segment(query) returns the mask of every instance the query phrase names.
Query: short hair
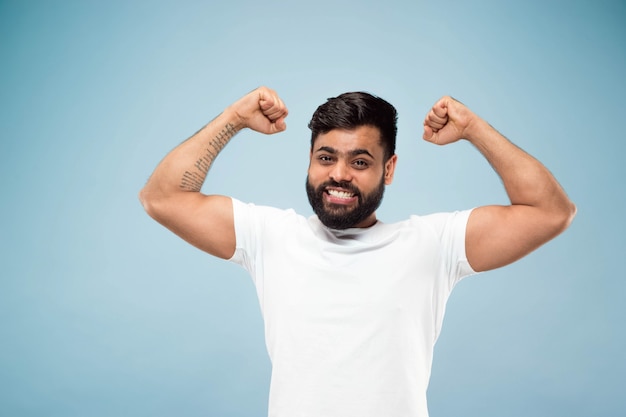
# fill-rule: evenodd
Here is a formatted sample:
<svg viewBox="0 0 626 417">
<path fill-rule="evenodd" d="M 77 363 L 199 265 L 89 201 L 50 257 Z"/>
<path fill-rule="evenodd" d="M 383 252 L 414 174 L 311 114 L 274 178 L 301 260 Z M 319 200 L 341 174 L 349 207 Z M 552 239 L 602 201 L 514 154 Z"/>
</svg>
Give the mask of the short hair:
<svg viewBox="0 0 626 417">
<path fill-rule="evenodd" d="M 311 143 L 311 149 L 318 135 L 327 133 L 334 129 L 352 129 L 362 126 L 372 126 L 378 128 L 381 138 L 381 142 L 384 152 L 385 161 L 395 154 L 397 127 L 397 112 L 393 105 L 381 98 L 365 92 L 349 92 L 330 99 L 316 109 L 308 126 L 312 130 Z"/>
</svg>

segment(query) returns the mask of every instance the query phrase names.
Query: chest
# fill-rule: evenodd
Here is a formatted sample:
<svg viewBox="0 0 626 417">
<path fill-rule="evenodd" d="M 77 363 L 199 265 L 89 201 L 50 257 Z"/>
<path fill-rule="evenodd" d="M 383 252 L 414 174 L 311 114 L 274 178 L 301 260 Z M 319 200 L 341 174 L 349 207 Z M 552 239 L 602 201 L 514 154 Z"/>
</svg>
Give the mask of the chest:
<svg viewBox="0 0 626 417">
<path fill-rule="evenodd" d="M 418 237 L 398 238 L 382 244 L 348 246 L 321 244 L 314 238 L 301 238 L 297 241 L 283 240 L 283 244 L 264 255 L 263 304 L 271 308 L 267 308 L 266 320 L 272 316 L 297 318 L 310 321 L 386 321 L 402 315 L 418 316 L 432 308 L 433 294 L 438 291 L 438 278 L 443 272 L 438 248 L 435 243 Z"/>
</svg>

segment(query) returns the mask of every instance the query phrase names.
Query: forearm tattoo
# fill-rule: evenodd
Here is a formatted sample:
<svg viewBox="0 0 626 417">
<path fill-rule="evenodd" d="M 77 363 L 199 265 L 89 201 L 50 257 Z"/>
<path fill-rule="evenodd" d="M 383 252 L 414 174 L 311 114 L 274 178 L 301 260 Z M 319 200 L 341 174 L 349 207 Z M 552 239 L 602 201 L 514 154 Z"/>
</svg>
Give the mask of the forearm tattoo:
<svg viewBox="0 0 626 417">
<path fill-rule="evenodd" d="M 229 123 L 210 141 L 204 153 L 194 164 L 195 170 L 189 170 L 185 171 L 181 180 L 180 186 L 181 190 L 199 192 L 203 184 L 210 167 L 212 163 L 219 153 L 236 133 L 236 131 L 233 125 Z"/>
</svg>

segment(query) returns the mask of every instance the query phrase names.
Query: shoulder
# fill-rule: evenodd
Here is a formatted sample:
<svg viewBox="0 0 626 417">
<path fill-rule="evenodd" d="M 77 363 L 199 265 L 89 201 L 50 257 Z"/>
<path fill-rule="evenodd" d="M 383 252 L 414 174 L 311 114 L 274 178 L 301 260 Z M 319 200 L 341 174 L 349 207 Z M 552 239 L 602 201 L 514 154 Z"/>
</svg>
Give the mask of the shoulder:
<svg viewBox="0 0 626 417">
<path fill-rule="evenodd" d="M 270 206 L 260 205 L 252 203 L 246 203 L 232 197 L 233 212 L 236 223 L 248 223 L 250 222 L 260 224 L 272 223 L 273 224 L 290 224 L 307 222 L 304 216 L 297 213 L 292 209 L 283 209 Z"/>
<path fill-rule="evenodd" d="M 406 221 L 413 225 L 418 225 L 436 228 L 437 230 L 453 224 L 461 224 L 466 225 L 470 215 L 473 209 L 466 210 L 462 210 L 447 212 L 440 212 L 423 215 L 413 215 Z"/>
<path fill-rule="evenodd" d="M 423 215 L 412 215 L 407 219 L 394 225 L 399 228 L 406 228 L 418 233 L 423 236 L 430 236 L 440 240 L 449 235 L 464 236 L 466 231 L 467 225 L 472 209 L 447 212 L 440 212 Z"/>
</svg>

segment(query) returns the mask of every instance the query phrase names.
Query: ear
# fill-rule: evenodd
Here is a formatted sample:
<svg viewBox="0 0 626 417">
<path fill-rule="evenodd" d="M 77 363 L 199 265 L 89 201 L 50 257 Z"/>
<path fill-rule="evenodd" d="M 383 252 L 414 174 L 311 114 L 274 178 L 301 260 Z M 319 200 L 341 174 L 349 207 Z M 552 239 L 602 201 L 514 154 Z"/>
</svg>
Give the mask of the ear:
<svg viewBox="0 0 626 417">
<path fill-rule="evenodd" d="M 385 168 L 384 181 L 385 185 L 389 185 L 392 183 L 396 165 L 397 161 L 397 155 L 394 154 L 385 164 Z"/>
</svg>

